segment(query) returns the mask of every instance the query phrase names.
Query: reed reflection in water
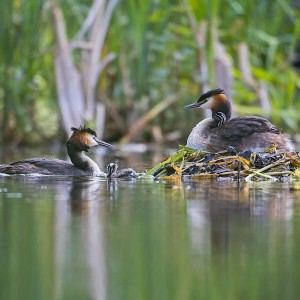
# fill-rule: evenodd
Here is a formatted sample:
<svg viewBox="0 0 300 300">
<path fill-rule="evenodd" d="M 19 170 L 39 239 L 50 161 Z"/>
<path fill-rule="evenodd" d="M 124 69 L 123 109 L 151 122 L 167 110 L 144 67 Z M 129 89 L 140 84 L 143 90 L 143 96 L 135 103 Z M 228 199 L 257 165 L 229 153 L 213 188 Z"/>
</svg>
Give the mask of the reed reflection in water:
<svg viewBox="0 0 300 300">
<path fill-rule="evenodd" d="M 300 267 L 297 262 L 300 258 L 300 183 L 264 183 L 242 184 L 237 188 L 237 182 L 202 181 L 171 182 L 140 180 L 108 182 L 104 179 L 92 178 L 34 177 L 17 176 L 13 177 L 0 177 L 0 299 L 215 299 L 297 299 L 300 294 L 298 282 Z"/>
</svg>

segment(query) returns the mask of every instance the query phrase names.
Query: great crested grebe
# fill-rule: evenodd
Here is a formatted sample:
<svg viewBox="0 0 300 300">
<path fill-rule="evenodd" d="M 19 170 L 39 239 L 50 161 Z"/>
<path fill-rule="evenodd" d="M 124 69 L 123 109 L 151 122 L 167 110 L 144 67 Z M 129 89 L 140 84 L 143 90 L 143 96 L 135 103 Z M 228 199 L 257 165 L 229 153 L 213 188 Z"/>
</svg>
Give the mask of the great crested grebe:
<svg viewBox="0 0 300 300">
<path fill-rule="evenodd" d="M 127 168 L 119 170 L 118 169 L 118 164 L 114 163 L 109 163 L 107 166 L 107 176 L 109 179 L 118 178 L 133 178 L 137 177 L 137 175 L 136 171 L 131 168 Z"/>
<path fill-rule="evenodd" d="M 58 159 L 36 158 L 31 158 L 22 160 L 6 165 L 0 165 L 0 173 L 11 174 L 9 175 L 22 174 L 29 174 L 58 175 L 81 176 L 106 176 L 106 173 L 101 172 L 97 164 L 90 158 L 83 153 L 86 152 L 92 147 L 100 145 L 105 147 L 114 148 L 114 146 L 98 139 L 95 132 L 89 128 L 80 126 L 79 128 L 72 127 L 71 129 L 72 133 L 66 143 L 68 154 L 72 163 Z"/>
<path fill-rule="evenodd" d="M 201 95 L 197 102 L 185 106 L 184 109 L 197 108 L 210 109 L 212 112 L 212 118 L 208 118 L 201 121 L 194 127 L 187 140 L 187 146 L 203 151 L 218 152 L 226 149 L 230 146 L 234 147 L 238 152 L 248 150 L 256 152 L 260 152 L 264 151 L 273 145 L 276 145 L 278 150 L 293 151 L 294 149 L 293 145 L 288 137 L 282 134 L 265 118 L 254 116 L 242 116 L 231 119 L 231 105 L 223 90 L 218 88 Z"/>
</svg>

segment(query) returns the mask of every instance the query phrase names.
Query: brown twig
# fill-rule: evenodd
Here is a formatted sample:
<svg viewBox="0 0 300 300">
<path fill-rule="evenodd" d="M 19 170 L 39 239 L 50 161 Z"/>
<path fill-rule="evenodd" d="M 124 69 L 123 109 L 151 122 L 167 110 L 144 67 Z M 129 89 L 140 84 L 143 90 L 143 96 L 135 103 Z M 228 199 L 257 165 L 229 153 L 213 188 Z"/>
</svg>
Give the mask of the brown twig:
<svg viewBox="0 0 300 300">
<path fill-rule="evenodd" d="M 171 105 L 177 100 L 177 96 L 175 95 L 170 95 L 152 108 L 143 116 L 133 123 L 128 132 L 120 141 L 121 145 L 129 142 L 137 136 L 144 128 L 149 122 Z"/>
</svg>

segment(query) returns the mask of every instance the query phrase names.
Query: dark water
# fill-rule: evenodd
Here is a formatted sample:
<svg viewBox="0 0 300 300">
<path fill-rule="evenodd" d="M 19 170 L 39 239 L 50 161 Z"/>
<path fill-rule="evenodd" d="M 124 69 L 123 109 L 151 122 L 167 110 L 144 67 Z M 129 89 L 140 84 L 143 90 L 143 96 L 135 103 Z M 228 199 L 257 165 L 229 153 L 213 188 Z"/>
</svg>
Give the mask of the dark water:
<svg viewBox="0 0 300 300">
<path fill-rule="evenodd" d="M 8 177 L 0 176 L 0 299 L 177 299 L 300 299 L 300 183 L 264 183 L 242 184 L 238 190 L 236 182 L 203 181 L 199 182 L 165 182 L 148 180 L 116 181 L 111 183 L 99 178 L 31 177 L 26 176 Z M 153 162 L 140 155 L 127 155 L 127 164 L 142 166 L 140 170 Z M 102 165 L 113 158 L 103 158 Z"/>
</svg>

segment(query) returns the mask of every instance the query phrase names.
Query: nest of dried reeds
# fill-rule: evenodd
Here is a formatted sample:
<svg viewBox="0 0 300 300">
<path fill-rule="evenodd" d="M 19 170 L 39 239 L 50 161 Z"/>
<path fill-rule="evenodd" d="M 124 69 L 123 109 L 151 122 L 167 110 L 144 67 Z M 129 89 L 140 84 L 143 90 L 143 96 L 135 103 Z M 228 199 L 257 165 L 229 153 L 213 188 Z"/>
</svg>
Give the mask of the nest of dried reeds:
<svg viewBox="0 0 300 300">
<path fill-rule="evenodd" d="M 257 153 L 250 151 L 246 151 L 237 153 L 234 148 L 229 147 L 226 151 L 215 153 L 202 152 L 185 146 L 180 146 L 179 151 L 167 158 L 147 172 L 147 175 L 152 175 L 157 178 L 168 179 L 168 180 L 190 178 L 196 179 L 219 178 L 228 178 L 234 180 L 257 181 L 261 180 L 284 181 L 296 179 L 300 179 L 300 157 L 298 152 L 283 152 L 277 151 L 276 146 L 272 147 L 261 153 Z"/>
</svg>

